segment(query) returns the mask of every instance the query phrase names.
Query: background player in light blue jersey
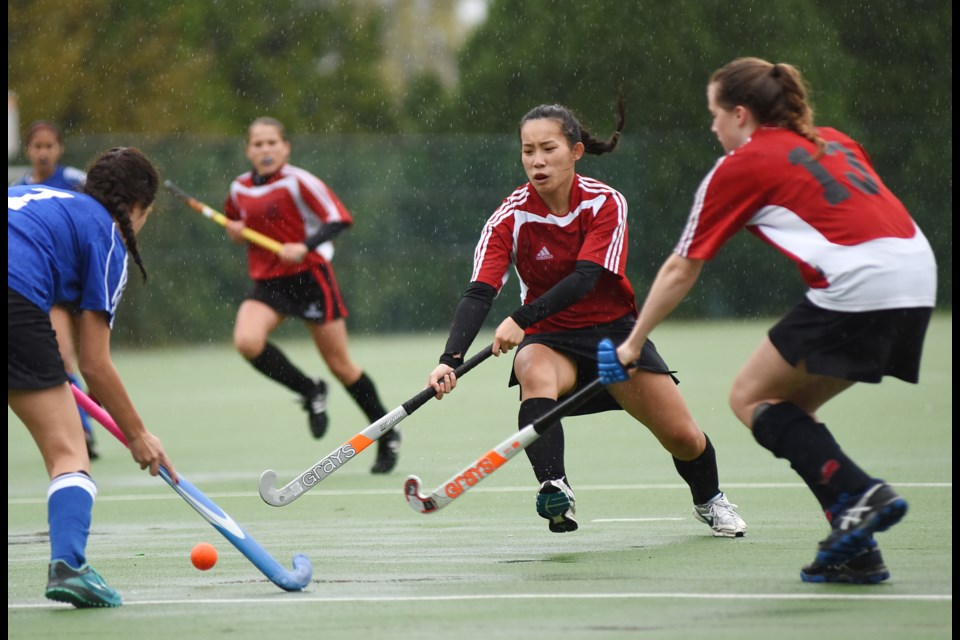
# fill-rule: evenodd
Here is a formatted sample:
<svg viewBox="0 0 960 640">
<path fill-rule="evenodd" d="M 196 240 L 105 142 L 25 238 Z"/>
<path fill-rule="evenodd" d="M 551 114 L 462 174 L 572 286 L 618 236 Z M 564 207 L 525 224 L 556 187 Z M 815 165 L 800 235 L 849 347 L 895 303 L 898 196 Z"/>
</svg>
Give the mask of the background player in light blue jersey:
<svg viewBox="0 0 960 640">
<path fill-rule="evenodd" d="M 31 165 L 31 169 L 12 185 L 44 185 L 77 191 L 81 190 L 86 179 L 86 173 L 80 169 L 60 164 L 64 149 L 63 139 L 60 130 L 53 122 L 39 119 L 31 124 L 25 136 L 25 151 Z M 56 304 L 51 310 L 51 321 L 55 330 L 67 374 L 71 382 L 83 388 L 77 372 L 77 363 L 72 309 Z M 91 460 L 98 459 L 93 430 L 86 412 L 78 408 L 85 434 L 88 452 Z"/>
<path fill-rule="evenodd" d="M 63 140 L 59 129 L 53 122 L 39 119 L 31 124 L 25 136 L 25 151 L 31 165 L 30 169 L 19 179 L 10 186 L 39 184 L 77 191 L 82 187 L 87 176 L 83 170 L 70 166 L 61 165 L 60 161 L 64 152 Z"/>
<path fill-rule="evenodd" d="M 121 598 L 86 561 L 86 548 L 96 487 L 90 475 L 90 462 L 79 426 L 79 417 L 49 315 L 54 304 L 69 304 L 78 309 L 79 365 L 89 388 L 126 435 L 133 460 L 156 476 L 163 464 L 176 482 L 177 476 L 159 440 L 146 428 L 133 405 L 110 356 L 110 336 L 116 309 L 127 281 L 128 254 L 147 280 L 136 237 L 150 214 L 160 181 L 152 164 L 139 150 L 119 147 L 105 152 L 91 165 L 83 193 L 36 185 L 8 188 L 8 405 L 28 429 L 41 453 L 51 482 L 47 495 L 51 556 L 46 597 L 80 607 L 119 607 Z"/>
</svg>

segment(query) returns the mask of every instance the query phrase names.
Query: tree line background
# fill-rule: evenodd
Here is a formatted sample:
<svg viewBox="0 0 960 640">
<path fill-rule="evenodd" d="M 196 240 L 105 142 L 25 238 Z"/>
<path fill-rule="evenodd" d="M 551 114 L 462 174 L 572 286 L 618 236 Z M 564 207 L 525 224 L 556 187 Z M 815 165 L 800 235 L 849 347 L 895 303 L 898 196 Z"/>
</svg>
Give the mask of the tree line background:
<svg viewBox="0 0 960 640">
<path fill-rule="evenodd" d="M 556 102 L 572 107 L 589 130 L 604 138 L 613 130 L 617 92 L 626 98 L 627 123 L 620 147 L 611 155 L 581 160 L 578 171 L 607 182 L 625 194 L 631 206 L 629 274 L 640 299 L 677 239 L 697 186 L 722 150 L 710 132 L 704 87 L 711 71 L 737 56 L 752 55 L 798 66 L 810 82 L 817 123 L 841 128 L 865 145 L 880 174 L 916 218 L 935 248 L 940 271 L 938 307 L 952 309 L 952 4 L 946 0 L 920 0 L 908 3 L 811 0 L 746 1 L 490 0 L 487 19 L 450 52 L 458 79 L 446 81 L 415 47 L 450 26 L 455 2 L 440 1 L 425 15 L 422 3 L 331 0 L 218 1 L 10 0 L 8 6 L 8 88 L 18 94 L 22 122 L 49 118 L 64 128 L 67 163 L 83 167 L 97 152 L 114 145 L 136 145 L 152 156 L 163 175 L 219 210 L 231 179 L 247 169 L 243 146 L 246 127 L 257 116 L 270 115 L 285 122 L 293 143 L 292 163 L 316 173 L 345 201 L 357 224 L 338 240 L 334 265 L 348 299 L 352 332 L 444 331 L 469 276 L 473 248 L 486 217 L 524 180 L 516 137 L 518 121 L 533 105 Z M 238 304 L 248 286 L 243 250 L 226 240 L 222 230 L 163 193 L 155 217 L 140 236 L 150 282 L 144 287 L 132 276 L 116 325 L 117 343 L 128 345 L 226 340 Z M 757 240 L 741 234 L 711 264 L 677 317 L 751 317 L 783 313 L 805 290 L 792 265 Z M 514 280 L 499 298 L 488 322 L 494 324 L 520 303 Z"/>
</svg>

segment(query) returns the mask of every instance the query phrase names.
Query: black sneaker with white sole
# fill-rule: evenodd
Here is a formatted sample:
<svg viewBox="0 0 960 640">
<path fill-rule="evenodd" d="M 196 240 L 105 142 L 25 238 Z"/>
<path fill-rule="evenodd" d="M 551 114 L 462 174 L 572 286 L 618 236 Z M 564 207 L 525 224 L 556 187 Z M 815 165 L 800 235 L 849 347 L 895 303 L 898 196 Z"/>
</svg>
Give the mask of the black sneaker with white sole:
<svg viewBox="0 0 960 640">
<path fill-rule="evenodd" d="M 324 380 L 320 379 L 312 392 L 303 398 L 303 408 L 308 412 L 309 428 L 314 438 L 321 439 L 325 434 L 328 426 L 327 405 L 327 386 Z"/>
<path fill-rule="evenodd" d="M 376 459 L 371 469 L 371 473 L 376 474 L 385 474 L 391 472 L 396 466 L 402 438 L 398 427 L 394 427 L 378 439 L 378 449 Z"/>
</svg>

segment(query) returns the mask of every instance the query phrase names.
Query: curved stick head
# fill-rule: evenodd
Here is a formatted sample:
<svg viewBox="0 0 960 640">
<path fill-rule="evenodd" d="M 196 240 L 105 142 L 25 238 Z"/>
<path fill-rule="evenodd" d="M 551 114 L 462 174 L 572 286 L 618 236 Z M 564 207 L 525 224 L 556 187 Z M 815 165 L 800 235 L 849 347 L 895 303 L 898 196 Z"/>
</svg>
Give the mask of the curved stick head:
<svg viewBox="0 0 960 640">
<path fill-rule="evenodd" d="M 259 492 L 262 499 L 269 505 L 278 507 L 286 504 L 290 501 L 284 493 L 276 489 L 277 473 L 273 470 L 265 470 L 261 476 L 259 483 Z"/>
<path fill-rule="evenodd" d="M 286 591 L 299 591 L 306 587 L 310 582 L 312 577 L 312 564 L 308 557 L 302 554 L 296 554 L 293 559 L 293 571 L 289 572 L 284 569 L 282 573 L 273 577 L 272 581 Z"/>
<path fill-rule="evenodd" d="M 425 496 L 420 493 L 421 480 L 416 476 L 410 475 L 405 482 L 404 487 L 404 492 L 408 505 L 415 511 L 421 513 L 430 513 L 437 510 L 438 507 L 435 500 L 429 496 Z"/>
</svg>

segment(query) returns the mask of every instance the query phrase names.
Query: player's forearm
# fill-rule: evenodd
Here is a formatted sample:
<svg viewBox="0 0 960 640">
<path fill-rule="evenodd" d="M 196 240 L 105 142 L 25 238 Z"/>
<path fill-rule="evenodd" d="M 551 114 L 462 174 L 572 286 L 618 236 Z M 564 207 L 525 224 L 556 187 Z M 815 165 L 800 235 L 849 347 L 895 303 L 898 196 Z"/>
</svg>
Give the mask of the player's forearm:
<svg viewBox="0 0 960 640">
<path fill-rule="evenodd" d="M 525 329 L 558 312 L 568 308 L 583 298 L 595 288 L 604 270 L 601 265 L 588 261 L 578 261 L 574 272 L 565 277 L 540 297 L 530 303 L 524 305 L 511 314 L 511 318 L 521 329 Z"/>
<path fill-rule="evenodd" d="M 491 307 L 496 292 L 494 288 L 481 282 L 473 282 L 468 287 L 461 298 L 453 318 L 449 335 L 444 351 L 440 358 L 440 362 L 454 368 L 463 363 L 464 355 L 478 333 Z"/>
<path fill-rule="evenodd" d="M 90 393 L 115 421 L 128 440 L 132 441 L 146 433 L 146 428 L 135 408 L 123 384 L 119 374 L 111 362 L 105 362 L 92 367 L 82 368 L 84 379 Z"/>
<path fill-rule="evenodd" d="M 79 367 L 90 392 L 112 417 L 130 442 L 146 433 L 146 428 L 131 401 L 110 355 L 110 338 L 111 332 L 106 315 L 102 312 L 86 310 L 79 315 Z"/>
<path fill-rule="evenodd" d="M 315 250 L 318 246 L 327 241 L 332 240 L 341 234 L 341 233 L 350 226 L 341 222 L 332 222 L 321 225 L 317 232 L 308 237 L 304 242 L 309 251 Z"/>
</svg>

